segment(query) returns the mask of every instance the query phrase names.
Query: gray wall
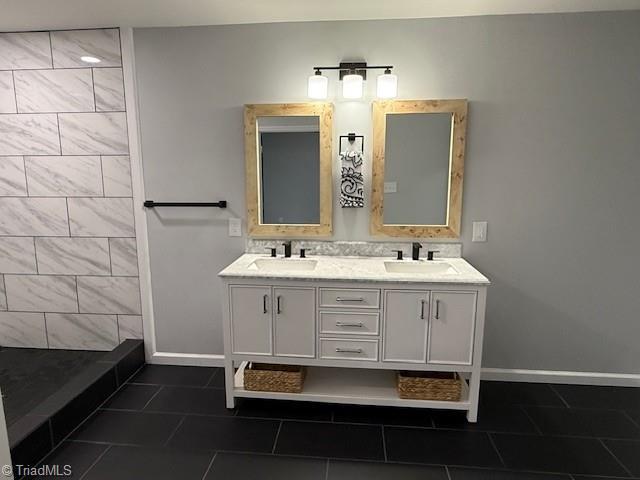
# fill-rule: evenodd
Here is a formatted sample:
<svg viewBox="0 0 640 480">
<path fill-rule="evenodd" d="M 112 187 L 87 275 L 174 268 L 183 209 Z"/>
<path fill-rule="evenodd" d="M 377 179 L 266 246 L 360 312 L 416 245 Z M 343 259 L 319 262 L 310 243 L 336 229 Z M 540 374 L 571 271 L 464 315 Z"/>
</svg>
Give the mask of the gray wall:
<svg viewBox="0 0 640 480">
<path fill-rule="evenodd" d="M 416 114 L 387 115 L 386 121 L 385 158 L 385 182 L 395 182 L 398 191 L 384 194 L 384 215 L 383 219 L 385 224 L 408 224 L 445 225 L 447 211 L 451 141 L 452 115 L 444 113 Z"/>
<path fill-rule="evenodd" d="M 245 216 L 242 107 L 246 103 L 306 101 L 306 78 L 315 64 L 334 64 L 345 58 L 364 58 L 372 64 L 392 62 L 396 67 L 401 98 L 468 98 L 470 102 L 462 239 L 465 257 L 493 280 L 488 302 L 484 365 L 493 367 L 638 373 L 640 369 L 640 298 L 637 285 L 640 189 L 640 55 L 640 12 L 488 17 L 402 21 L 313 23 L 135 30 L 145 176 L 148 198 L 201 200 L 227 198 L 231 209 L 150 213 L 149 228 L 158 347 L 175 352 L 222 352 L 218 271 L 243 251 L 243 240 L 226 237 L 226 217 Z M 351 131 L 367 134 L 366 201 L 369 206 L 371 129 L 369 100 L 345 101 L 335 95 L 335 136 Z M 340 209 L 335 194 L 334 226 L 336 239 L 368 239 L 369 209 Z M 489 242 L 470 243 L 472 220 L 489 221 Z M 374 95 L 375 81 L 367 81 L 367 94 Z M 339 192 L 336 159 L 334 192 Z M 330 96 L 339 85 L 332 77 Z"/>
</svg>

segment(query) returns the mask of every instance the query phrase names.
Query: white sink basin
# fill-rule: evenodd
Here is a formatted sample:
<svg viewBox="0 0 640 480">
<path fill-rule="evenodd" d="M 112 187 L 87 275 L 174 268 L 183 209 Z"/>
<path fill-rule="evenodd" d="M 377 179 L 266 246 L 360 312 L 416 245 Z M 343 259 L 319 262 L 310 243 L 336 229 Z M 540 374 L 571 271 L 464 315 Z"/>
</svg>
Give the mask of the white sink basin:
<svg viewBox="0 0 640 480">
<path fill-rule="evenodd" d="M 388 273 L 414 273 L 437 274 L 457 274 L 458 272 L 452 265 L 445 261 L 425 261 L 421 260 L 417 261 L 410 261 L 384 261 L 385 269 Z"/>
<path fill-rule="evenodd" d="M 283 258 L 260 258 L 251 263 L 248 267 L 250 269 L 264 271 L 282 272 L 287 271 L 311 271 L 315 270 L 317 264 L 317 260 L 307 259 Z"/>
</svg>

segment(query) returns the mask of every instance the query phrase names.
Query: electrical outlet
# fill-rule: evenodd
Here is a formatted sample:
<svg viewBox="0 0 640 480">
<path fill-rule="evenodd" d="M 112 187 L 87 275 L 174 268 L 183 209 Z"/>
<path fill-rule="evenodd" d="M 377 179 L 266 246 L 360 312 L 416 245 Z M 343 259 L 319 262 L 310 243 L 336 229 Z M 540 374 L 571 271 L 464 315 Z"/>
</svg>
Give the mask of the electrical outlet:
<svg viewBox="0 0 640 480">
<path fill-rule="evenodd" d="M 231 237 L 240 237 L 242 234 L 242 230 L 241 219 L 239 218 L 229 218 L 228 221 L 228 235 Z"/>
<path fill-rule="evenodd" d="M 397 191 L 397 182 L 384 182 L 384 193 L 396 193 Z"/>
<path fill-rule="evenodd" d="M 488 223 L 485 221 L 481 221 L 479 222 L 473 222 L 472 235 L 472 242 L 487 242 L 487 233 Z"/>
</svg>

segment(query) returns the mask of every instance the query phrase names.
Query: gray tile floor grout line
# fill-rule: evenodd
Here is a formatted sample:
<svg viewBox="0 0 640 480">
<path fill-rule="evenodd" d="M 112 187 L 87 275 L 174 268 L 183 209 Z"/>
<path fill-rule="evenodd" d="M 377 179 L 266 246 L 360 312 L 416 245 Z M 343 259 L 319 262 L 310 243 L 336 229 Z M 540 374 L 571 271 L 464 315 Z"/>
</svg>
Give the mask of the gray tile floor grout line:
<svg viewBox="0 0 640 480">
<path fill-rule="evenodd" d="M 273 454 L 275 453 L 277 444 L 282 427 L 283 423 L 283 420 L 280 420 L 276 434 L 271 452 Z"/>
<path fill-rule="evenodd" d="M 547 384 L 549 387 L 554 393 L 554 394 L 560 398 L 566 407 L 567 408 L 571 408 L 569 404 L 566 400 L 557 390 L 554 386 L 553 384 Z"/>
<path fill-rule="evenodd" d="M 383 446 L 384 461 L 388 463 L 388 459 L 386 443 L 385 428 L 383 424 L 381 427 L 382 446 Z"/>
<path fill-rule="evenodd" d="M 329 478 L 329 471 L 330 465 L 330 461 L 327 457 L 325 465 L 325 480 L 328 480 Z"/>
<path fill-rule="evenodd" d="M 622 409 L 623 410 L 619 410 L 626 418 L 632 422 L 635 426 L 640 428 L 640 423 L 635 420 L 626 410 Z"/>
<path fill-rule="evenodd" d="M 501 463 L 504 468 L 507 468 L 507 466 L 493 438 L 491 433 L 487 433 L 487 435 L 492 446 L 496 452 Z"/>
<path fill-rule="evenodd" d="M 163 447 L 168 447 L 170 442 L 183 424 L 186 419 L 186 416 L 183 416 L 180 420 L 177 425 L 173 431 L 169 436 L 165 442 L 164 441 Z"/>
<path fill-rule="evenodd" d="M 212 374 L 208 379 L 209 380 L 205 383 L 204 387 L 209 387 L 214 378 L 216 377 L 219 372 L 216 368 L 215 370 L 216 367 L 212 367 L 214 368 L 214 372 Z"/>
<path fill-rule="evenodd" d="M 449 468 L 446 464 L 444 467 L 446 475 L 448 480 L 452 480 L 451 474 L 450 473 Z"/>
<path fill-rule="evenodd" d="M 614 453 L 606 444 L 603 440 L 604 439 L 600 438 L 598 439 L 600 443 L 605 449 L 616 461 L 623 469 L 627 474 L 628 476 L 633 478 L 634 476 L 633 474 L 626 466 Z"/>
<path fill-rule="evenodd" d="M 147 407 L 153 400 L 164 388 L 164 386 L 160 386 L 143 406 L 140 411 L 144 411 Z"/>
<path fill-rule="evenodd" d="M 113 445 L 109 444 L 100 455 L 96 458 L 94 462 L 93 461 L 84 473 L 83 473 L 79 479 L 79 480 L 83 480 L 87 475 L 92 468 L 99 462 L 112 447 Z"/>
<path fill-rule="evenodd" d="M 203 475 L 201 479 L 201 480 L 205 480 L 205 479 L 210 471 L 216 458 L 218 454 L 218 452 L 216 451 L 213 456 L 211 460 L 208 465 L 208 466 Z"/>
<path fill-rule="evenodd" d="M 534 427 L 537 433 L 542 436 L 543 434 L 542 430 L 541 429 L 534 420 L 529 413 L 526 408 L 526 407 L 521 405 L 520 408 L 523 412 L 524 414 L 532 424 Z"/>
</svg>

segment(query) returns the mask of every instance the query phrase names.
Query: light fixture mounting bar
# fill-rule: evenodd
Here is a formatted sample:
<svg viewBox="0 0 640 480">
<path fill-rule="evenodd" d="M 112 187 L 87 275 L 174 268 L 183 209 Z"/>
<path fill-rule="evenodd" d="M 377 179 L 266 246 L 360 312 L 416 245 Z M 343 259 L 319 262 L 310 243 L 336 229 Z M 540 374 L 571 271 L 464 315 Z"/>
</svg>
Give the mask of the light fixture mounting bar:
<svg viewBox="0 0 640 480">
<path fill-rule="evenodd" d="M 390 70 L 394 68 L 392 65 L 373 65 L 369 66 L 366 62 L 342 62 L 337 66 L 317 66 L 312 68 L 317 71 L 328 70 L 339 70 L 339 78 L 341 81 L 346 74 L 357 74 L 363 77 L 363 80 L 366 80 L 367 70 L 378 69 Z"/>
</svg>

